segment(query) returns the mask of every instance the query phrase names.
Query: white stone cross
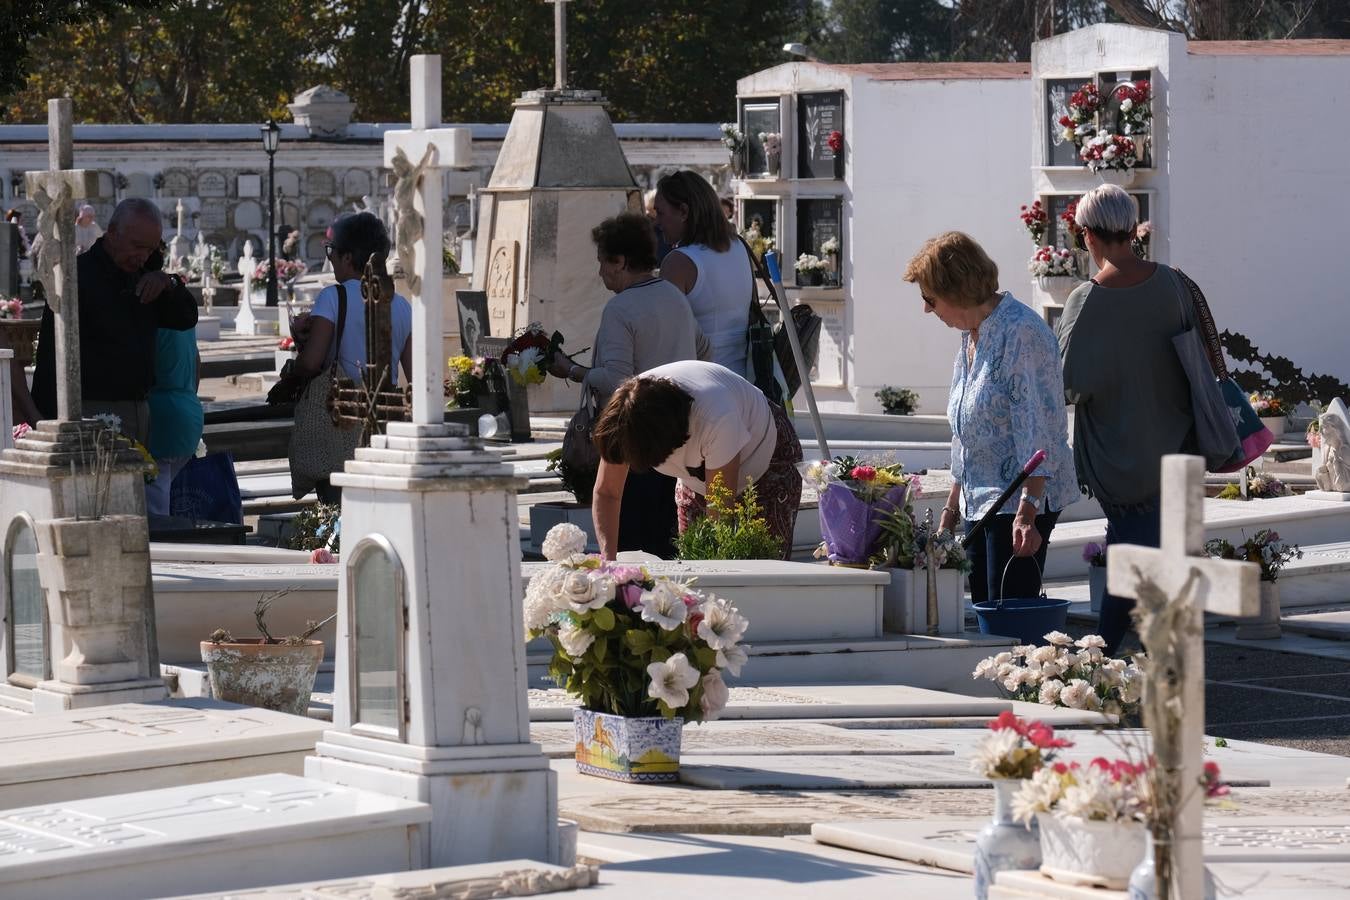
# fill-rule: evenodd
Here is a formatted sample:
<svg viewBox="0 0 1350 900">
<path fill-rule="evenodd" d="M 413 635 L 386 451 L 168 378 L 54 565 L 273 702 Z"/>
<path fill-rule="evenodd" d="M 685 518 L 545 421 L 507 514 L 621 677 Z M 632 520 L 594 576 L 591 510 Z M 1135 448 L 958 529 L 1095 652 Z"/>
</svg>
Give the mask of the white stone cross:
<svg viewBox="0 0 1350 900">
<path fill-rule="evenodd" d="M 183 225 L 185 209 L 181 198 L 177 200 L 176 213 L 177 224 L 175 236 L 169 241 L 168 254 L 169 258 L 166 262 L 166 268 L 171 271 L 178 271 L 182 266 L 182 261 L 187 255 L 187 242 L 183 235 Z"/>
<path fill-rule="evenodd" d="M 98 174 L 94 170 L 73 170 L 73 105 L 69 98 L 48 100 L 49 170 L 24 173 L 27 192 L 39 208 L 38 229 L 43 239 L 36 267 L 46 288 L 48 305 L 54 313 L 58 419 L 77 420 L 81 417 L 82 397 L 74 211 L 77 201 L 99 197 Z"/>
<path fill-rule="evenodd" d="M 567 88 L 566 41 L 566 13 L 565 4 L 574 0 L 545 0 L 555 6 L 555 81 L 554 90 L 563 91 Z"/>
<path fill-rule="evenodd" d="M 1232 616 L 1253 616 L 1259 611 L 1259 568 L 1256 564 L 1204 557 L 1203 487 L 1204 459 L 1195 456 L 1169 455 L 1162 459 L 1161 550 L 1131 545 L 1112 545 L 1108 553 L 1108 590 L 1114 595 L 1139 599 L 1142 608 L 1154 585 L 1166 598 L 1167 609 L 1173 611 L 1176 604 L 1186 604 L 1175 626 L 1149 640 L 1150 631 L 1140 628 L 1150 658 L 1145 700 L 1145 723 L 1151 731 L 1153 750 L 1161 767 L 1174 769 L 1179 798 L 1172 827 L 1174 868 L 1172 897 L 1197 898 L 1203 896 L 1203 868 L 1202 830 L 1204 791 L 1198 786 L 1203 773 L 1204 698 L 1203 613 L 1207 611 Z M 1150 716 L 1149 692 L 1171 676 L 1180 682 L 1180 711 L 1175 724 L 1166 716 Z"/>
<path fill-rule="evenodd" d="M 412 422 L 419 424 L 436 424 L 444 421 L 444 366 L 442 304 L 442 262 L 443 205 L 442 168 L 468 168 L 472 162 L 471 131 L 466 128 L 441 128 L 441 60 L 439 55 L 414 55 L 411 60 L 411 130 L 387 131 L 384 136 L 384 163 L 399 177 L 393 191 L 397 208 L 396 245 L 410 289 L 413 308 Z"/>
</svg>

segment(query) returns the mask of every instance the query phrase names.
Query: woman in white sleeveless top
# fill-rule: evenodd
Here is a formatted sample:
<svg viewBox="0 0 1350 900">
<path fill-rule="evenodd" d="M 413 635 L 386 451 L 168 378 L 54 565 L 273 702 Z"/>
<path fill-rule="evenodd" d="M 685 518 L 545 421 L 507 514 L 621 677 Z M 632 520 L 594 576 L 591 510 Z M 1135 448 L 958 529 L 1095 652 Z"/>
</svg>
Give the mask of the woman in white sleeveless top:
<svg viewBox="0 0 1350 900">
<path fill-rule="evenodd" d="M 711 360 L 744 377 L 746 370 L 747 333 L 753 277 L 749 255 L 734 235 L 733 226 L 726 219 L 714 188 L 700 175 L 687 169 L 663 177 L 658 183 L 655 204 L 657 221 L 663 234 L 675 247 L 661 262 L 660 275 L 685 293 L 698 325 L 711 344 Z"/>
</svg>

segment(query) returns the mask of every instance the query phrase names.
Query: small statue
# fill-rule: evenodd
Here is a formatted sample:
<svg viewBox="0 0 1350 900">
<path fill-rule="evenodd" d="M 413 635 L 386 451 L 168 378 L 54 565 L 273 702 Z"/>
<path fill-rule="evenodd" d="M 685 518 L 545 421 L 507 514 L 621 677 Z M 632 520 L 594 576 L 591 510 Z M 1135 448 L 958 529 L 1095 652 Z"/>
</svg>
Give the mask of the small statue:
<svg viewBox="0 0 1350 900">
<path fill-rule="evenodd" d="M 1350 493 L 1350 422 L 1344 402 L 1337 397 L 1329 405 L 1327 410 L 1320 418 L 1323 454 L 1323 463 L 1314 474 L 1319 489 L 1330 492 Z"/>
<path fill-rule="evenodd" d="M 396 247 L 411 294 L 420 296 L 421 280 L 417 267 L 414 245 L 424 234 L 424 217 L 415 209 L 415 199 L 423 174 L 431 160 L 435 147 L 428 146 L 421 160 L 414 167 L 400 148 L 396 152 L 391 166 L 397 179 L 393 189 L 394 200 L 397 216 Z"/>
</svg>

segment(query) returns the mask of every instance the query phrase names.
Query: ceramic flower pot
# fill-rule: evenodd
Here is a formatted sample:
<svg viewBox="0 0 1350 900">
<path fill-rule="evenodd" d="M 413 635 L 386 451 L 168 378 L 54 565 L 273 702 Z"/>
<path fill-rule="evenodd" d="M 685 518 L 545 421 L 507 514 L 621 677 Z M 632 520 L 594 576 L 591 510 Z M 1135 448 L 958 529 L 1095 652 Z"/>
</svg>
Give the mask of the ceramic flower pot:
<svg viewBox="0 0 1350 900">
<path fill-rule="evenodd" d="M 577 768 L 581 773 L 629 783 L 673 782 L 677 780 L 683 719 L 678 717 L 669 720 L 663 717 L 624 717 L 577 708 L 573 712 L 576 747 L 575 756 Z"/>
<path fill-rule="evenodd" d="M 317 671 L 323 657 L 323 641 L 308 640 L 300 644 L 263 644 L 259 638 L 229 643 L 201 642 L 201 656 L 207 667 L 212 694 L 216 699 L 306 716 Z"/>
<path fill-rule="evenodd" d="M 1251 640 L 1277 639 L 1281 636 L 1280 616 L 1281 606 L 1278 582 L 1262 580 L 1260 584 L 1260 610 L 1254 618 L 1238 620 L 1235 635 L 1236 639 Z"/>
<path fill-rule="evenodd" d="M 768 174 L 773 178 L 777 178 L 780 173 L 781 155 L 781 151 L 778 153 L 766 153 L 766 166 Z"/>
<path fill-rule="evenodd" d="M 1144 859 L 1134 870 L 1130 878 L 1128 888 L 1128 900 L 1159 900 L 1156 888 L 1156 873 L 1153 841 L 1150 841 Z M 1215 881 L 1207 867 L 1204 873 L 1204 891 L 1203 900 L 1215 900 L 1216 896 Z"/>
<path fill-rule="evenodd" d="M 1284 416 L 1261 416 L 1260 420 L 1265 427 L 1273 434 L 1277 442 L 1283 435 L 1285 431 L 1288 419 Z"/>
<path fill-rule="evenodd" d="M 1100 610 L 1103 597 L 1106 591 L 1107 579 L 1107 569 L 1103 566 L 1089 565 L 1090 611 L 1097 614 Z"/>
<path fill-rule="evenodd" d="M 1038 812 L 1042 861 L 1039 872 L 1053 880 L 1070 884 L 1095 886 L 1121 891 L 1128 885 L 1132 872 L 1145 855 L 1149 836 L 1144 824 L 1133 820 L 1116 822 L 1095 821 Z"/>
<path fill-rule="evenodd" d="M 993 820 L 980 831 L 976 839 L 975 854 L 975 898 L 984 900 L 998 872 L 1012 870 L 1035 870 L 1041 863 L 1041 849 L 1039 832 L 1036 823 L 1026 826 L 1014 821 L 1012 813 L 1012 798 L 1023 783 L 1020 779 L 994 778 L 995 806 Z"/>
<path fill-rule="evenodd" d="M 823 272 L 818 269 L 811 269 L 809 270 L 802 270 L 797 272 L 798 284 L 806 286 L 820 286 L 823 282 Z"/>
</svg>

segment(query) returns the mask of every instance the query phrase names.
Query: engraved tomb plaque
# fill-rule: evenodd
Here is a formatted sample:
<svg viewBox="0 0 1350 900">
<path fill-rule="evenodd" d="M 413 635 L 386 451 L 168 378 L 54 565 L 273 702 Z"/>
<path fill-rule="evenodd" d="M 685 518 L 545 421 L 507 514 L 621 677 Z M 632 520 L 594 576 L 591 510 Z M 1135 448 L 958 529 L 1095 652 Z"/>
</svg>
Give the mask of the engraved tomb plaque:
<svg viewBox="0 0 1350 900">
<path fill-rule="evenodd" d="M 218 172 L 205 172 L 199 176 L 198 181 L 197 196 L 202 197 L 225 197 L 228 193 L 228 181 L 225 175 Z"/>
<path fill-rule="evenodd" d="M 516 279 L 517 256 L 519 244 L 515 241 L 494 241 L 491 246 L 486 287 L 491 323 L 486 331 L 495 335 L 510 335 L 515 331 Z"/>
<path fill-rule="evenodd" d="M 403 686 L 404 585 L 402 568 L 391 545 L 382 536 L 373 536 L 359 543 L 349 565 L 349 614 L 352 624 L 353 661 L 352 716 L 354 727 L 371 729 L 377 736 L 401 739 L 403 730 L 402 702 Z"/>
<path fill-rule="evenodd" d="M 27 518 L 15 518 L 10 528 L 5 554 L 6 595 L 11 605 L 6 618 L 9 623 L 7 642 L 10 649 L 10 681 L 28 686 L 51 676 L 48 654 L 48 628 L 45 601 L 38 574 L 36 537 Z"/>
</svg>

